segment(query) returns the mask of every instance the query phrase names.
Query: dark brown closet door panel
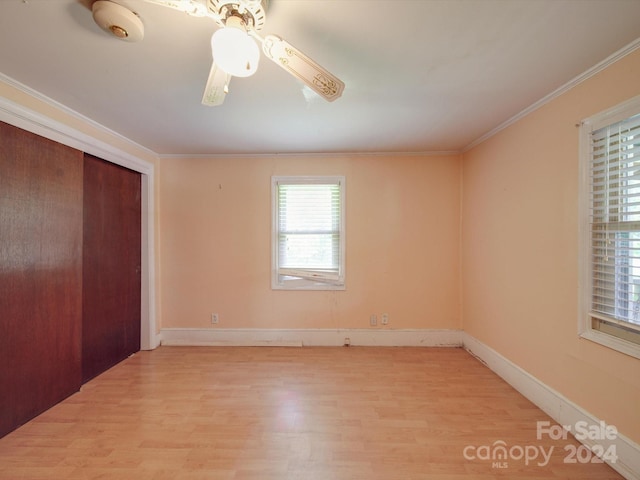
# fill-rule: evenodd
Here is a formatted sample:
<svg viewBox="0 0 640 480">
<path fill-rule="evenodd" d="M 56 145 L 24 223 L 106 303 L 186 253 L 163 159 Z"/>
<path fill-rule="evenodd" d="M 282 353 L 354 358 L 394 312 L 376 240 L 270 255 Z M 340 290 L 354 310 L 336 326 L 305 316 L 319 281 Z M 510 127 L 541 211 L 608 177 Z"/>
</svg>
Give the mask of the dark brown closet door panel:
<svg viewBox="0 0 640 480">
<path fill-rule="evenodd" d="M 80 347 L 82 295 L 82 219 L 83 153 L 4 123 L 0 121 L 0 437 L 79 390 L 81 383 L 81 351 Z"/>
<path fill-rule="evenodd" d="M 140 349 L 141 257 L 141 177 L 138 173 L 85 154 L 84 176 L 83 299 L 83 325 L 82 342 L 83 382 L 93 378 Z"/>
</svg>

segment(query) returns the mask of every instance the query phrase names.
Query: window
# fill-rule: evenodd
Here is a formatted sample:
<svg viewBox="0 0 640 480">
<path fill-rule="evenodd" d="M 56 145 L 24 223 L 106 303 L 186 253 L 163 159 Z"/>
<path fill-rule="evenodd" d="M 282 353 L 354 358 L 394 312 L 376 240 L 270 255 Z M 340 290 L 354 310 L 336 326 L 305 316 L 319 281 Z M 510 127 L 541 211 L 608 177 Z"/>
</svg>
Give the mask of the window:
<svg viewBox="0 0 640 480">
<path fill-rule="evenodd" d="M 583 180 L 582 192 L 583 222 L 583 240 L 581 261 L 583 290 L 580 328 L 583 336 L 631 355 L 640 358 L 640 96 L 620 106 L 586 120 L 581 127 L 581 172 Z"/>
<path fill-rule="evenodd" d="M 272 177 L 272 289 L 297 289 L 340 290 L 345 288 L 344 275 L 344 201 L 345 181 L 344 177 Z"/>
</svg>

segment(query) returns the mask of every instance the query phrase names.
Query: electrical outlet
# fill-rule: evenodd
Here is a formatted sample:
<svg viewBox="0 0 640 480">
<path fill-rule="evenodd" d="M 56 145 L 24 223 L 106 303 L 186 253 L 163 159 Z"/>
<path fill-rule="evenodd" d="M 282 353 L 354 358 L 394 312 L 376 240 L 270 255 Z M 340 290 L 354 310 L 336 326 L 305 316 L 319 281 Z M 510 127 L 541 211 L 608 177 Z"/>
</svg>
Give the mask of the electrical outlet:
<svg viewBox="0 0 640 480">
<path fill-rule="evenodd" d="M 218 324 L 219 322 L 219 315 L 216 313 L 212 313 L 211 316 L 211 323 L 214 324 Z"/>
<path fill-rule="evenodd" d="M 383 313 L 381 319 L 381 324 L 383 325 L 387 325 L 389 321 L 389 315 L 387 313 Z"/>
<path fill-rule="evenodd" d="M 377 316 L 375 314 L 370 316 L 370 326 L 376 326 L 377 324 Z"/>
</svg>

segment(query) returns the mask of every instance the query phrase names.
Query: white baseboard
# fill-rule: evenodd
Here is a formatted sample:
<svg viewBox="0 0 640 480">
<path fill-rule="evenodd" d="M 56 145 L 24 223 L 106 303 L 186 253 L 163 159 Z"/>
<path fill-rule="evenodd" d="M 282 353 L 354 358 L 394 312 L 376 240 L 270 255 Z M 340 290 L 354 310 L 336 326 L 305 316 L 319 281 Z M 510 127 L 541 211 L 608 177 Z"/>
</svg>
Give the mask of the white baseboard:
<svg viewBox="0 0 640 480">
<path fill-rule="evenodd" d="M 161 330 L 161 344 L 171 346 L 337 346 L 343 346 L 347 338 L 351 346 L 389 346 L 462 347 L 462 331 L 458 330 L 420 329 L 404 329 L 400 330 L 384 329 L 230 329 L 198 329 L 188 328 L 180 329 L 169 328 Z"/>
<path fill-rule="evenodd" d="M 602 424 L 600 420 L 583 409 L 518 366 L 475 338 L 463 332 L 461 336 L 464 348 L 476 357 L 533 403 L 561 425 L 572 426 L 574 431 L 577 422 L 587 422 L 580 424 L 600 428 Z M 610 466 L 628 480 L 640 480 L 640 445 L 618 432 L 614 439 L 581 440 L 585 445 L 592 447 L 596 444 L 601 445 L 606 450 L 613 444 L 618 459 L 614 462 L 607 462 Z"/>
</svg>

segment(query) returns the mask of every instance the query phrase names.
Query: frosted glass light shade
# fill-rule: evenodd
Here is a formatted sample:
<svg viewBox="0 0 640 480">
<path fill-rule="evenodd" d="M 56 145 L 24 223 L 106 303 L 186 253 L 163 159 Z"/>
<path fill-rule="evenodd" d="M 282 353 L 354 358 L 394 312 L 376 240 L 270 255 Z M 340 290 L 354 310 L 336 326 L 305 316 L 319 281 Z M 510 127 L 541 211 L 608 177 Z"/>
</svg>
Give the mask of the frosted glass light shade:
<svg viewBox="0 0 640 480">
<path fill-rule="evenodd" d="M 254 40 L 242 29 L 227 26 L 216 31 L 213 35 L 211 41 L 213 59 L 216 65 L 228 74 L 239 77 L 247 77 L 254 74 L 257 69 L 260 56 L 260 52 L 258 46 Z"/>
</svg>

